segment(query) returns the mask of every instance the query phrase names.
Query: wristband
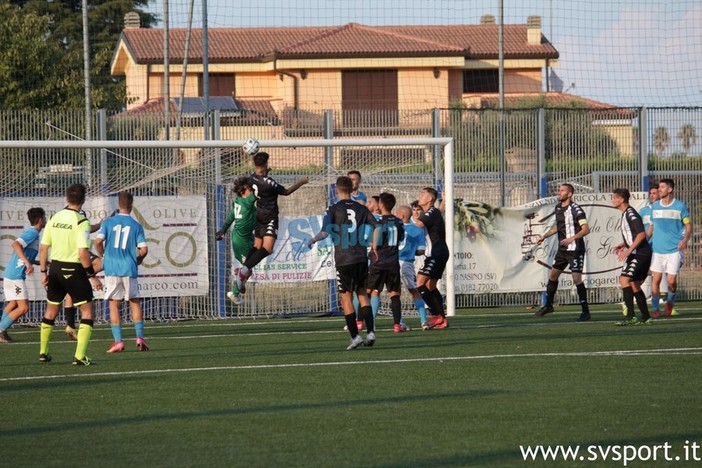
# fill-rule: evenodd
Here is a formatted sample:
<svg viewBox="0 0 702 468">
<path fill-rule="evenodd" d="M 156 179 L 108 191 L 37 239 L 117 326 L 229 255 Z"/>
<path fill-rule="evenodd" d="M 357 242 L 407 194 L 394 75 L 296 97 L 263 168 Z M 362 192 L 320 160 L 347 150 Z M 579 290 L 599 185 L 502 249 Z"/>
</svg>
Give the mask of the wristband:
<svg viewBox="0 0 702 468">
<path fill-rule="evenodd" d="M 85 270 L 88 277 L 93 277 L 97 274 L 96 273 L 92 265 L 90 265 L 90 266 L 86 268 L 84 267 Z"/>
</svg>

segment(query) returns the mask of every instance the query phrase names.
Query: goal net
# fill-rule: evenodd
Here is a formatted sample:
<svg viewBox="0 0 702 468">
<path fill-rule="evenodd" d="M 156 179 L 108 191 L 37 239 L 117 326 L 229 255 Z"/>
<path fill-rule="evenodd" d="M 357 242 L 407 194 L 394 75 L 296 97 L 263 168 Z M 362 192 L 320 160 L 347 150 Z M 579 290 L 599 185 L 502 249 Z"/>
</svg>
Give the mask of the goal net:
<svg viewBox="0 0 702 468">
<path fill-rule="evenodd" d="M 234 201 L 233 181 L 253 171 L 252 158 L 242 153 L 242 140 L 142 141 L 128 139 L 85 141 L 79 139 L 0 142 L 5 179 L 0 204 L 4 231 L 0 261 L 6 265 L 11 253 L 11 242 L 27 227 L 26 210 L 39 205 L 51 216 L 65 205 L 63 195 L 68 184 L 82 182 L 90 188 L 84 210 L 93 225 L 110 216 L 117 206 L 117 193 L 127 189 L 135 195 L 133 216 L 144 225 L 150 252 L 140 269 L 140 291 L 146 320 L 209 319 L 255 317 L 287 317 L 338 313 L 332 246 L 323 242 L 308 250 L 305 241 L 319 232 L 324 211 L 334 199 L 334 184 L 337 177 L 355 169 L 362 173 L 362 189 L 369 197 L 388 191 L 397 197 L 397 206 L 410 204 L 424 187 L 436 187 L 452 198 L 452 138 L 314 139 L 260 140 L 262 150 L 270 153 L 271 177 L 286 187 L 307 175 L 311 182 L 291 195 L 279 197 L 280 226 L 274 252 L 254 269 L 242 305 L 236 306 L 225 297 L 232 285 L 234 268 L 238 265 L 232 254 L 229 232 L 221 242 L 214 239 Z M 39 323 L 43 311 L 45 294 L 37 275 L 27 281 L 33 306 L 24 323 Z M 126 122 L 110 126 L 110 136 L 119 138 L 146 126 L 142 118 L 126 131 Z M 442 282 L 450 314 L 454 309 L 452 282 Z M 96 293 L 97 320 L 105 320 L 106 312 L 101 292 Z M 407 314 L 414 312 L 413 303 L 405 290 L 403 304 Z M 381 313 L 389 313 L 389 301 L 383 296 Z M 453 204 L 448 204 L 445 219 L 453 220 Z M 452 246 L 453 229 L 447 229 L 448 244 Z M 452 278 L 452 260 L 444 277 Z"/>
</svg>

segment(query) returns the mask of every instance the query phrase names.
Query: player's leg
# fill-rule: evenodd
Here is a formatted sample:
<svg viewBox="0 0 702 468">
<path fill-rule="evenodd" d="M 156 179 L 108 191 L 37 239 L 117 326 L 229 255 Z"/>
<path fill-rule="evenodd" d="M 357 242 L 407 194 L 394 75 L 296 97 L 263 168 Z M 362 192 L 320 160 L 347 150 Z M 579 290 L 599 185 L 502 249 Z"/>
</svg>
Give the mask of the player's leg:
<svg viewBox="0 0 702 468">
<path fill-rule="evenodd" d="M 684 254 L 681 250 L 667 255 L 670 257 L 667 265 L 665 278 L 668 286 L 668 292 L 666 301 L 665 312 L 666 317 L 669 317 L 674 314 L 674 307 L 677 291 L 677 281 L 678 275 L 683 264 Z"/>
<path fill-rule="evenodd" d="M 619 283 L 622 290 L 622 294 L 623 300 L 627 310 L 627 314 L 624 320 L 630 320 L 635 317 L 634 308 L 634 295 L 631 283 L 631 278 L 626 275 L 626 269 L 627 265 L 625 265 L 622 274 L 619 278 Z"/>
<path fill-rule="evenodd" d="M 110 315 L 111 332 L 113 337 L 113 343 L 107 351 L 109 353 L 121 352 L 125 348 L 122 337 L 122 333 L 120 309 L 121 303 L 125 296 L 125 291 L 120 277 L 114 276 L 105 276 L 105 298 L 108 302 L 108 306 Z"/>
<path fill-rule="evenodd" d="M 77 333 L 77 340 L 76 349 L 73 362 L 74 365 L 91 365 L 92 361 L 86 355 L 88 346 L 92 335 L 94 323 L 93 294 L 92 285 L 83 269 L 77 269 L 67 283 L 67 289 L 73 299 L 81 314 L 80 324 Z"/>
<path fill-rule="evenodd" d="M 426 314 L 426 306 L 417 289 L 417 280 L 413 262 L 407 261 L 401 261 L 400 264 L 402 285 L 406 288 L 413 300 L 415 308 L 418 312 L 420 320 L 420 326 L 424 329 L 425 323 L 428 326 Z"/>
<path fill-rule="evenodd" d="M 77 339 L 76 330 L 76 322 L 77 308 L 74 306 L 73 301 L 70 295 L 66 295 L 64 301 L 64 317 L 66 322 L 66 326 L 64 332 L 70 339 L 74 341 Z"/>
<path fill-rule="evenodd" d="M 143 311 L 141 305 L 139 292 L 138 281 L 137 277 L 131 278 L 127 277 L 122 279 L 125 287 L 125 299 L 128 300 L 133 324 L 135 329 L 136 345 L 140 351 L 148 351 L 149 347 L 144 338 L 144 322 Z"/>
<path fill-rule="evenodd" d="M 40 346 L 39 363 L 46 363 L 52 360 L 49 352 L 49 346 L 54 324 L 59 311 L 59 307 L 68 292 L 64 284 L 64 280 L 60 272 L 61 267 L 58 262 L 51 262 L 47 279 L 47 303 L 45 311 L 40 327 Z"/>
</svg>

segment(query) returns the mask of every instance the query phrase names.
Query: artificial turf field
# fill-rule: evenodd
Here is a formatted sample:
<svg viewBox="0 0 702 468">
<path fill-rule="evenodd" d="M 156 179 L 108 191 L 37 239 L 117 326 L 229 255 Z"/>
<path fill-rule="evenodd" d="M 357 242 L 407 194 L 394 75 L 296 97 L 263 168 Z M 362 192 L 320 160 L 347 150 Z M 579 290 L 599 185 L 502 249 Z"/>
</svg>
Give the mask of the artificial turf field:
<svg viewBox="0 0 702 468">
<path fill-rule="evenodd" d="M 573 307 L 559 307 L 554 314 L 538 320 L 522 307 L 460 310 L 447 329 L 393 334 L 389 318 L 380 319 L 376 346 L 346 352 L 348 338 L 342 318 L 238 320 L 147 324 L 146 334 L 151 351 L 140 353 L 135 349 L 132 326 L 124 326 L 126 350 L 118 354 L 105 354 L 112 340 L 108 326 L 97 326 L 87 354 L 98 364 L 89 368 L 70 365 L 75 346 L 56 326 L 50 351 L 53 362 L 38 364 L 39 329 L 11 329 L 15 343 L 0 345 L 0 465 L 8 467 L 35 466 L 244 466 L 405 467 L 442 466 L 623 466 L 623 461 L 602 460 L 601 450 L 595 461 L 584 446 L 651 446 L 669 443 L 671 457 L 680 456 L 679 462 L 665 461 L 659 451 L 657 461 L 629 462 L 628 466 L 700 466 L 684 459 L 686 442 L 702 444 L 702 303 L 678 303 L 680 315 L 648 326 L 614 327 L 614 321 L 622 319 L 618 304 L 594 306 L 591 322 L 575 323 L 578 313 Z M 523 461 L 520 445 L 579 445 L 584 461 Z M 408 318 L 409 326 L 417 325 L 417 318 Z"/>
</svg>

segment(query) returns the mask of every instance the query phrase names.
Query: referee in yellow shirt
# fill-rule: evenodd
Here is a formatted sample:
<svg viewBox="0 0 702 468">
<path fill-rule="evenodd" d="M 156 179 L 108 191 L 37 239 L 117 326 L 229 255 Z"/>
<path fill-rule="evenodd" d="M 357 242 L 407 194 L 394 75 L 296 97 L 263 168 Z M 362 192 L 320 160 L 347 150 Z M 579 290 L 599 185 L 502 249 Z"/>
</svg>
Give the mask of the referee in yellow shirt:
<svg viewBox="0 0 702 468">
<path fill-rule="evenodd" d="M 73 361 L 74 365 L 87 366 L 93 362 L 85 355 L 92 332 L 94 322 L 93 303 L 93 289 L 102 289 L 102 284 L 96 276 L 90 260 L 89 251 L 90 222 L 80 212 L 86 196 L 86 187 L 81 184 L 72 184 L 66 191 L 67 206 L 51 217 L 44 231 L 39 250 L 42 284 L 47 288 L 47 307 L 41 324 L 40 339 L 40 363 L 47 363 L 52 359 L 48 352 L 50 339 L 57 314 L 66 294 L 70 295 L 75 306 L 80 307 L 81 319 L 77 335 L 77 345 Z M 49 247 L 51 264 L 48 270 Z"/>
</svg>

